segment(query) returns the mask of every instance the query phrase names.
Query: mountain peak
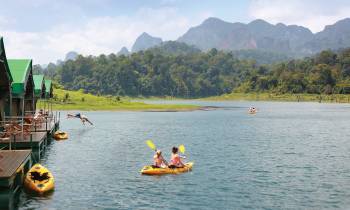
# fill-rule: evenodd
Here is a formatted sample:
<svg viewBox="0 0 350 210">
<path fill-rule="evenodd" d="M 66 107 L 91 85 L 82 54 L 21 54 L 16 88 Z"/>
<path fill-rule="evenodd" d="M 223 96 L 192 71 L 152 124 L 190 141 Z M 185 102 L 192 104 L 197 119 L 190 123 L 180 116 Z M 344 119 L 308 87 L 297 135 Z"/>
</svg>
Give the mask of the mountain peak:
<svg viewBox="0 0 350 210">
<path fill-rule="evenodd" d="M 135 52 L 147 49 L 153 47 L 162 43 L 162 39 L 157 37 L 154 37 L 145 32 L 143 32 L 136 40 L 133 46 L 132 47 L 132 52 Z"/>
<path fill-rule="evenodd" d="M 67 53 L 65 57 L 65 61 L 71 60 L 75 60 L 78 56 L 78 53 L 74 51 L 71 51 Z"/>
<path fill-rule="evenodd" d="M 203 24 L 209 24 L 219 22 L 226 22 L 218 18 L 214 17 L 210 17 L 203 21 Z"/>
<path fill-rule="evenodd" d="M 266 21 L 262 19 L 257 19 L 252 21 L 247 25 L 261 25 L 272 26 L 272 24 L 271 24 Z"/>
<path fill-rule="evenodd" d="M 129 53 L 130 53 L 128 49 L 124 46 L 125 47 L 120 48 L 122 49 L 117 53 L 117 56 L 124 55 L 129 55 Z"/>
<path fill-rule="evenodd" d="M 211 17 L 207 18 L 207 19 L 203 21 L 201 25 L 206 27 L 217 26 L 225 26 L 233 24 L 231 23 L 230 23 L 215 17 Z"/>
<path fill-rule="evenodd" d="M 276 26 L 278 27 L 282 27 L 280 28 L 284 27 L 286 27 L 288 26 L 283 23 L 277 23 Z"/>
<path fill-rule="evenodd" d="M 138 37 L 153 37 L 151 35 L 146 32 L 144 32 Z"/>
</svg>

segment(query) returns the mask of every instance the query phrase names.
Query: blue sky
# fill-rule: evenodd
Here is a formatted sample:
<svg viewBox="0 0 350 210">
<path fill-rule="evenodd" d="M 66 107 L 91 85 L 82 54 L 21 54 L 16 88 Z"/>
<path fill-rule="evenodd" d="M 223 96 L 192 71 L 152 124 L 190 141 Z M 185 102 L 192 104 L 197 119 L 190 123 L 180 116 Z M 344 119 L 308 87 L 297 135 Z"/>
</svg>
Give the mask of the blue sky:
<svg viewBox="0 0 350 210">
<path fill-rule="evenodd" d="M 0 35 L 4 37 L 8 57 L 30 57 L 34 59 L 34 63 L 45 63 L 54 62 L 58 59 L 62 59 L 67 52 L 73 50 L 85 55 L 91 54 L 96 55 L 103 53 L 107 54 L 118 52 L 121 47 L 125 46 L 130 49 L 136 37 L 144 31 L 154 36 L 160 37 L 164 40 L 175 40 L 193 26 L 199 25 L 202 21 L 209 17 L 217 17 L 226 21 L 247 23 L 258 18 L 264 19 L 273 24 L 280 22 L 300 25 L 310 28 L 314 33 L 323 29 L 325 25 L 332 24 L 338 20 L 350 16 L 350 0 L 287 0 L 158 0 L 55 0 L 14 0 L 8 1 L 0 0 Z"/>
</svg>

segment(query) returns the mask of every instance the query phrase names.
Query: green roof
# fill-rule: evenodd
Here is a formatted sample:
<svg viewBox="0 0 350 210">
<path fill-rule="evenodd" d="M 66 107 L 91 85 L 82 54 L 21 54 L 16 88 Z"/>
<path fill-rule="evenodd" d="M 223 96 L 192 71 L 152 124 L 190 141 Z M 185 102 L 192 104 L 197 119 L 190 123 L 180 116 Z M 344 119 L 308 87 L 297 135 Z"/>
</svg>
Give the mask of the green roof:
<svg viewBox="0 0 350 210">
<path fill-rule="evenodd" d="M 32 69 L 32 60 L 30 59 L 8 59 L 8 65 L 13 79 L 12 88 L 12 94 L 15 95 L 23 95 L 25 92 L 25 88 L 28 81 L 29 76 Z"/>
<path fill-rule="evenodd" d="M 51 97 L 51 96 L 52 92 L 51 94 L 52 88 L 52 81 L 50 80 L 45 79 L 46 94 L 46 97 Z"/>
<path fill-rule="evenodd" d="M 36 97 L 41 97 L 43 89 L 43 85 L 45 85 L 44 79 L 44 75 L 33 75 L 34 85 L 34 93 Z"/>
<path fill-rule="evenodd" d="M 4 44 L 3 39 L 3 37 L 0 37 L 0 61 L 3 62 L 7 71 L 10 81 L 11 83 L 13 80 L 13 79 L 10 72 L 6 56 Z"/>
</svg>

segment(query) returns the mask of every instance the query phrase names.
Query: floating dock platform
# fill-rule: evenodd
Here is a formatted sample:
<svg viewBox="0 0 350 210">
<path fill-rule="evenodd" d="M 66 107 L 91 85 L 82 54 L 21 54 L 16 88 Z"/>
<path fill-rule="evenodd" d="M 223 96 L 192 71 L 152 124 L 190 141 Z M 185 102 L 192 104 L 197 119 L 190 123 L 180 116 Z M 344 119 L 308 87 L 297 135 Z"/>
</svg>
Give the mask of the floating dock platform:
<svg viewBox="0 0 350 210">
<path fill-rule="evenodd" d="M 22 187 L 24 178 L 26 174 L 32 165 L 31 156 L 31 150 L 1 150 L 0 153 L 0 209 L 12 209 L 15 202 L 16 196 L 19 192 L 21 187 Z"/>
<path fill-rule="evenodd" d="M 51 141 L 52 139 L 51 137 L 54 132 L 58 129 L 59 125 L 59 123 L 55 122 L 57 123 L 52 122 L 47 124 L 45 123 L 41 126 L 38 128 L 33 129 L 30 133 L 22 135 L 22 134 L 15 135 L 13 136 L 9 139 L 4 140 L 0 140 L 0 148 L 11 150 L 23 149 L 27 149 L 32 150 L 33 156 L 32 154 L 33 162 L 35 163 L 39 162 L 42 157 L 45 153 L 46 149 L 48 145 Z"/>
<path fill-rule="evenodd" d="M 51 121 L 32 128 L 32 130 L 24 135 L 20 134 L 14 135 L 9 138 L 0 140 L 0 209 L 15 209 L 18 202 L 20 190 L 23 185 L 24 177 L 32 166 L 34 164 L 40 161 L 45 153 L 49 144 L 51 143 L 53 134 L 59 127 L 59 121 Z"/>
</svg>

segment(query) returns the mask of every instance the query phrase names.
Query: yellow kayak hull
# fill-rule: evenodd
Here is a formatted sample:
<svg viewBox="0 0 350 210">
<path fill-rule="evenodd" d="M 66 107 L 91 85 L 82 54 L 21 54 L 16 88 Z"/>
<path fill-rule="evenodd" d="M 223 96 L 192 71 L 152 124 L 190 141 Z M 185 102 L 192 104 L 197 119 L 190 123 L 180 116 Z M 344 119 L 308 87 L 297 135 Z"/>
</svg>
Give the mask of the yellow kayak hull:
<svg viewBox="0 0 350 210">
<path fill-rule="evenodd" d="M 52 191 L 54 188 L 54 178 L 50 171 L 46 168 L 39 164 L 35 164 L 28 172 L 26 176 L 24 181 L 24 185 L 26 189 L 39 194 L 43 194 L 47 192 Z M 36 172 L 41 175 L 42 175 L 47 172 L 47 176 L 50 178 L 43 180 L 34 180 L 32 174 L 32 172 L 36 173 Z"/>
<path fill-rule="evenodd" d="M 176 174 L 183 173 L 191 171 L 194 163 L 193 162 L 189 162 L 185 164 L 185 167 L 181 168 L 155 168 L 149 165 L 150 166 L 144 166 L 140 172 L 145 175 L 159 175 L 172 174 Z"/>
<path fill-rule="evenodd" d="M 56 131 L 54 134 L 54 138 L 57 140 L 63 140 L 68 139 L 68 134 L 65 132 L 60 131 Z"/>
</svg>

